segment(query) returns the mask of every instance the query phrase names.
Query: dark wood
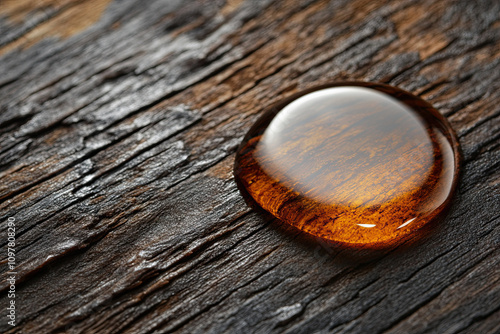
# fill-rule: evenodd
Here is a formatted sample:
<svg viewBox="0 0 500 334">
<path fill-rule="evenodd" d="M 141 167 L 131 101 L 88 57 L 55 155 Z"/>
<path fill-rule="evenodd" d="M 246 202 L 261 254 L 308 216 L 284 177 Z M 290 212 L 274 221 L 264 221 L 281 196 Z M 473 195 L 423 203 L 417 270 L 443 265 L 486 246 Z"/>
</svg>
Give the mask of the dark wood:
<svg viewBox="0 0 500 334">
<path fill-rule="evenodd" d="M 148 333 L 152 332 L 215 333 L 313 333 L 498 333 L 500 329 L 500 108 L 500 1 L 487 1 L 281 1 L 122 1 L 37 1 L 19 10 L 12 1 L 2 2 L 0 64 L 0 197 L 2 277 L 0 307 L 7 307 L 7 217 L 16 218 L 16 284 L 17 326 L 11 329 L 3 312 L 0 331 L 8 333 Z M 398 86 L 429 101 L 450 121 L 463 148 L 463 170 L 457 195 L 447 218 L 420 243 L 396 248 L 371 257 L 346 253 L 296 233 L 248 208 L 238 191 L 232 175 L 233 156 L 241 139 L 266 106 L 309 87 L 341 80 L 376 81 Z M 70 22 L 80 22 L 77 30 Z"/>
</svg>

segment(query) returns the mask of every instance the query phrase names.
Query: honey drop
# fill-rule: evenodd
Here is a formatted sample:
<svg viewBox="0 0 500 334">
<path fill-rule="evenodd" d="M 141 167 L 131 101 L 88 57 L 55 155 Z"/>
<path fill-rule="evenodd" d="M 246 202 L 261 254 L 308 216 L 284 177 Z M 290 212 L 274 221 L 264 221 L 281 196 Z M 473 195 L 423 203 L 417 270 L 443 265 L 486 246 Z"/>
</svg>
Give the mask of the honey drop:
<svg viewBox="0 0 500 334">
<path fill-rule="evenodd" d="M 238 186 L 245 197 L 282 221 L 315 236 L 352 247 L 386 247 L 416 235 L 423 226 L 436 219 L 448 205 L 457 182 L 459 158 L 458 142 L 448 122 L 436 109 L 420 98 L 402 90 L 388 85 L 359 82 L 350 82 L 322 86 L 299 93 L 268 108 L 248 132 L 238 150 L 235 161 L 234 172 Z"/>
</svg>

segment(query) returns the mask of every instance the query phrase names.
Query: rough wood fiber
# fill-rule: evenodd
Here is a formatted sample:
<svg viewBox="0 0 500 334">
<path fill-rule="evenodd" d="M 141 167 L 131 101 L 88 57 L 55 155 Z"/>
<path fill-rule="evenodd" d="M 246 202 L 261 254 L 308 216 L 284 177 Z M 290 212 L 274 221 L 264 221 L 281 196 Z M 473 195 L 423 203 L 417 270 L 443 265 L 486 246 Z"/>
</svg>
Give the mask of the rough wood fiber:
<svg viewBox="0 0 500 334">
<path fill-rule="evenodd" d="M 496 1 L 270 1 L 156 1 L 114 0 L 92 26 L 80 32 L 64 27 L 64 34 L 45 29 L 81 1 L 37 1 L 32 9 L 6 10 L 0 20 L 0 126 L 0 230 L 6 231 L 8 217 L 15 217 L 17 229 L 17 327 L 11 328 L 2 314 L 0 331 L 10 333 L 135 333 L 166 332 L 199 333 L 245 332 L 327 333 L 497 333 L 500 329 L 500 172 L 500 3 Z M 308 87 L 339 80 L 377 81 L 398 86 L 428 100 L 448 118 L 459 136 L 463 151 L 463 170 L 458 194 L 447 218 L 419 245 L 402 246 L 370 258 L 329 247 L 289 230 L 249 209 L 237 190 L 231 171 L 236 146 L 265 106 Z M 7 306 L 6 269 L 1 270 L 0 307 Z M 6 268 L 6 232 L 1 242 L 1 266 Z M 38 30 L 45 37 L 38 42 L 25 36 Z"/>
</svg>

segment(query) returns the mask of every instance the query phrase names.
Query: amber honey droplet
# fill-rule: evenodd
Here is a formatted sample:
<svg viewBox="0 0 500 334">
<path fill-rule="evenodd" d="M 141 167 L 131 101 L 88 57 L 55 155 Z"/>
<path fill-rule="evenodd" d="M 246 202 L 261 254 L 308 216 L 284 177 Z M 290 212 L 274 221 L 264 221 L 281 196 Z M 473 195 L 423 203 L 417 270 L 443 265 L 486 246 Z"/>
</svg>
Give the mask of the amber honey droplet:
<svg viewBox="0 0 500 334">
<path fill-rule="evenodd" d="M 351 82 L 323 86 L 300 93 L 269 108 L 249 131 L 238 150 L 234 171 L 236 180 L 243 195 L 282 221 L 313 235 L 342 244 L 358 247 L 381 247 L 393 245 L 418 232 L 422 227 L 436 218 L 448 205 L 457 182 L 459 158 L 458 143 L 449 124 L 429 103 L 407 92 L 387 85 L 358 82 Z"/>
</svg>

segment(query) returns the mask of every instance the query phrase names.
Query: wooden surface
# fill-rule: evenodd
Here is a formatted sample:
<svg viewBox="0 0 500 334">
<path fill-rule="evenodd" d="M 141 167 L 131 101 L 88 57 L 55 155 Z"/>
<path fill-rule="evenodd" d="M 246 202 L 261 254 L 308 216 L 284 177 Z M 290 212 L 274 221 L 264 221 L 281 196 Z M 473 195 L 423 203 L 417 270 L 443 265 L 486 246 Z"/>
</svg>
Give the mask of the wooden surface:
<svg viewBox="0 0 500 334">
<path fill-rule="evenodd" d="M 0 306 L 7 307 L 7 217 L 16 218 L 16 327 L 10 327 L 3 312 L 0 331 L 8 333 L 249 333 L 498 333 L 500 329 L 500 108 L 500 1 L 487 1 L 271 1 L 147 1 L 131 0 L 99 1 L 1 1 L 0 5 L 0 124 L 0 207 L 2 276 Z M 249 209 L 238 191 L 232 176 L 233 155 L 242 137 L 267 105 L 309 87 L 340 80 L 378 81 L 401 87 L 429 101 L 452 123 L 463 149 L 463 170 L 457 196 L 447 218 L 417 245 L 404 246 L 373 256 L 347 253 L 293 232 Z"/>
</svg>

